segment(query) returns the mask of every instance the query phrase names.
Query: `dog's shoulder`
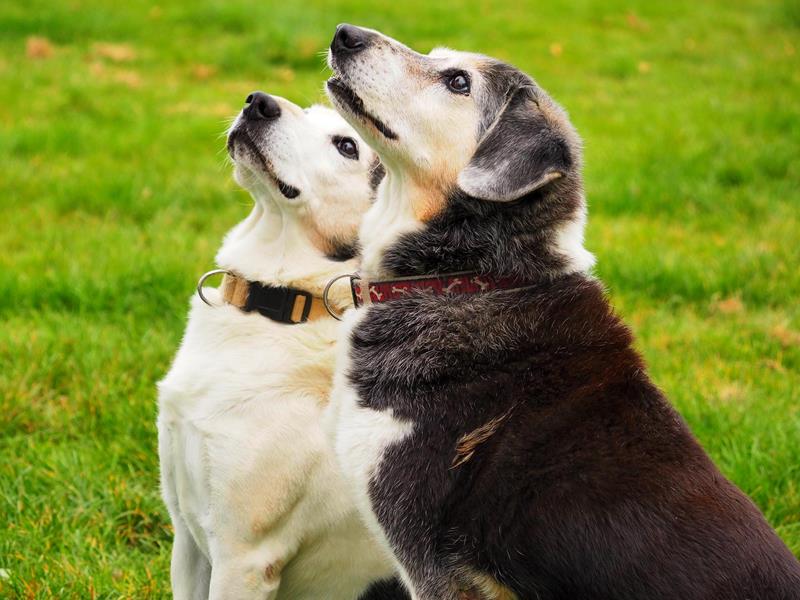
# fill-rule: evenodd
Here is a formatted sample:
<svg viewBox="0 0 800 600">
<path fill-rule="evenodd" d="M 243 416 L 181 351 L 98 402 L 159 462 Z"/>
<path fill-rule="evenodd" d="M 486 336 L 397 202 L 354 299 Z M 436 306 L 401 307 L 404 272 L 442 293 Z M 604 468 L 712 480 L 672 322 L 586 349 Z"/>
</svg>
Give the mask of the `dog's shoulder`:
<svg viewBox="0 0 800 600">
<path fill-rule="evenodd" d="M 350 333 L 351 381 L 367 395 L 367 390 L 396 388 L 402 393 L 404 389 L 422 392 L 440 387 L 444 390 L 468 388 L 507 374 L 529 371 L 550 365 L 564 370 L 565 385 L 574 381 L 575 371 L 589 371 L 589 363 L 611 352 L 619 353 L 619 368 L 639 369 L 643 364 L 631 346 L 633 338 L 629 329 L 614 313 L 599 282 L 589 276 L 574 274 L 555 282 L 507 292 L 500 291 L 468 296 L 438 296 L 422 293 L 410 294 L 393 302 L 371 306 Z"/>
</svg>

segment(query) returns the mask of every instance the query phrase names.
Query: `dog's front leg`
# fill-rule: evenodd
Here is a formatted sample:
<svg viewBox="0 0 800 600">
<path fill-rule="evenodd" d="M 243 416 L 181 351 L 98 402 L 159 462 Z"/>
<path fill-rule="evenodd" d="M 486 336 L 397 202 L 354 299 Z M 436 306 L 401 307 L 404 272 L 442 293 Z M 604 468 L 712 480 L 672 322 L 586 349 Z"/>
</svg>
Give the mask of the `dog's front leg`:
<svg viewBox="0 0 800 600">
<path fill-rule="evenodd" d="M 214 539 L 210 550 L 214 565 L 211 578 L 209 600 L 273 600 L 277 597 L 281 582 L 283 566 L 289 561 L 292 555 L 280 541 L 264 540 L 245 549 L 240 543 Z"/>
<path fill-rule="evenodd" d="M 208 600 L 209 590 L 211 575 L 211 565 L 195 542 L 181 518 L 173 518 L 174 536 L 172 553 L 171 572 L 172 589 L 175 600 Z"/>
<path fill-rule="evenodd" d="M 273 576 L 268 572 L 260 572 L 245 565 L 228 564 L 215 567 L 211 579 L 209 600 L 273 600 L 277 597 L 280 584 L 280 575 Z"/>
</svg>

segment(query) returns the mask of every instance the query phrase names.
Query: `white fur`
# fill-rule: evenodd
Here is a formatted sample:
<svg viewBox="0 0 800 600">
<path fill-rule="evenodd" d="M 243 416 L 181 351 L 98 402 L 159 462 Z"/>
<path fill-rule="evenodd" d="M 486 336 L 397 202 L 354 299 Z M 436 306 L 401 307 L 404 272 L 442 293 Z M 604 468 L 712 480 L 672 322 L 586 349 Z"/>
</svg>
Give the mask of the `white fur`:
<svg viewBox="0 0 800 600">
<path fill-rule="evenodd" d="M 217 289 L 204 290 L 213 307 L 193 297 L 186 332 L 168 375 L 160 382 L 158 426 L 163 495 L 176 529 L 171 572 L 175 598 L 284 599 L 288 600 L 353 599 L 374 579 L 392 575 L 391 561 L 363 526 L 320 423 L 331 383 L 338 323 L 331 318 L 298 325 L 281 324 L 223 303 Z M 353 264 L 331 262 L 315 245 L 319 230 L 337 226 L 336 210 L 343 230 L 352 229 L 369 201 L 368 168 L 374 154 L 363 144 L 359 170 L 327 153 L 332 131 L 358 137 L 332 110 L 313 108 L 316 120 L 305 124 L 308 114 L 281 99 L 281 106 L 288 117 L 257 143 L 268 154 L 279 177 L 303 190 L 298 199 L 286 200 L 253 161 L 235 151 L 236 178 L 250 189 L 256 201 L 252 214 L 229 233 L 217 257 L 220 265 L 254 280 L 296 286 L 318 293 L 331 277 L 354 268 Z"/>
<path fill-rule="evenodd" d="M 351 387 L 347 374 L 350 370 L 349 345 L 350 334 L 367 311 L 352 310 L 347 313 L 340 329 L 334 382 L 331 394 L 332 403 L 325 417 L 325 428 L 333 443 L 337 458 L 344 467 L 343 472 L 362 517 L 375 539 L 380 541 L 387 556 L 393 556 L 390 545 L 375 516 L 368 492 L 369 482 L 379 470 L 383 455 L 387 447 L 413 432 L 413 423 L 399 420 L 389 411 L 381 412 L 359 406 L 359 394 Z M 395 567 L 411 590 L 410 581 L 401 564 L 396 562 Z"/>
<path fill-rule="evenodd" d="M 406 197 L 403 188 L 405 181 L 400 174 L 391 173 L 381 187 L 376 202 L 365 215 L 359 233 L 359 239 L 361 246 L 361 254 L 360 275 L 367 280 L 377 281 L 384 276 L 381 265 L 384 253 L 388 247 L 404 234 L 420 228 L 423 223 L 415 216 L 411 203 L 396 201 Z"/>
<path fill-rule="evenodd" d="M 586 273 L 590 272 L 596 261 L 594 255 L 584 248 L 584 234 L 587 218 L 587 213 L 584 205 L 574 219 L 562 226 L 556 233 L 555 244 L 555 249 L 567 259 L 568 264 L 565 268 L 565 273 L 581 272 Z"/>
</svg>

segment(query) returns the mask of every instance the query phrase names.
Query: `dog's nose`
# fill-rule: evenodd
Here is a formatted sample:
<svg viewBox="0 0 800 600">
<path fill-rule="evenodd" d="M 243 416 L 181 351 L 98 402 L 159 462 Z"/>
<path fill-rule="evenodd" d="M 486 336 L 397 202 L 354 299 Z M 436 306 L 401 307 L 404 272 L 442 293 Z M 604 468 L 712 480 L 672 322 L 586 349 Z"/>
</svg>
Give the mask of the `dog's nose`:
<svg viewBox="0 0 800 600">
<path fill-rule="evenodd" d="M 275 119 L 280 116 L 281 112 L 279 105 L 274 98 L 263 92 L 256 91 L 247 96 L 246 103 L 248 104 L 243 111 L 243 116 L 250 121 Z"/>
<path fill-rule="evenodd" d="M 336 53 L 354 53 L 359 52 L 367 48 L 373 36 L 371 32 L 349 24 L 340 24 L 337 28 L 331 46 L 331 50 Z"/>
</svg>

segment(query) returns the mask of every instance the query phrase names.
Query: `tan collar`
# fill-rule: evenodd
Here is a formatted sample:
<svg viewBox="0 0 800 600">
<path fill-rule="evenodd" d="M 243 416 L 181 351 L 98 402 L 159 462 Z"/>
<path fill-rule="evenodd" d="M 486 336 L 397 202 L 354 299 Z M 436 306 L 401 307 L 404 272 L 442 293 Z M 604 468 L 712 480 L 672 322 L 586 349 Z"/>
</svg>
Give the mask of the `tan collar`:
<svg viewBox="0 0 800 600">
<path fill-rule="evenodd" d="M 264 316 L 276 321 L 289 324 L 296 324 L 326 318 L 332 318 L 326 308 L 322 298 L 296 288 L 274 287 L 251 281 L 232 273 L 226 273 L 221 284 L 221 290 L 224 301 L 246 312 L 258 312 Z"/>
</svg>

